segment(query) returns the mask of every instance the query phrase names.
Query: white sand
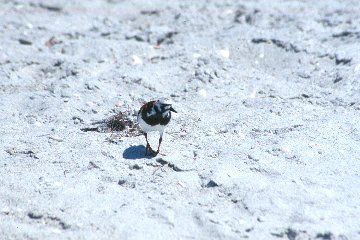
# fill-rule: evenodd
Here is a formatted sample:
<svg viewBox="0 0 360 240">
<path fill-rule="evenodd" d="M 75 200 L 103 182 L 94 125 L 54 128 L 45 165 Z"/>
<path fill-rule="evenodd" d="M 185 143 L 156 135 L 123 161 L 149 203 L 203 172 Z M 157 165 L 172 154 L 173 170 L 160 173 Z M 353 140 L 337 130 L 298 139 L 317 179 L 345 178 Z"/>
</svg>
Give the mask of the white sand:
<svg viewBox="0 0 360 240">
<path fill-rule="evenodd" d="M 360 239 L 360 94 L 360 25 L 358 1 L 253 1 L 240 4 L 236 1 L 150 1 L 105 0 L 82 1 L 24 1 L 2 0 L 0 11 L 0 239 L 307 239 Z M 83 132 L 79 130 L 120 111 L 136 112 L 144 102 L 161 97 L 171 97 L 177 110 L 165 134 L 160 157 L 145 158 L 144 136 L 119 138 L 110 142 L 111 133 Z M 151 135 L 151 142 L 156 145 L 158 135 Z"/>
</svg>

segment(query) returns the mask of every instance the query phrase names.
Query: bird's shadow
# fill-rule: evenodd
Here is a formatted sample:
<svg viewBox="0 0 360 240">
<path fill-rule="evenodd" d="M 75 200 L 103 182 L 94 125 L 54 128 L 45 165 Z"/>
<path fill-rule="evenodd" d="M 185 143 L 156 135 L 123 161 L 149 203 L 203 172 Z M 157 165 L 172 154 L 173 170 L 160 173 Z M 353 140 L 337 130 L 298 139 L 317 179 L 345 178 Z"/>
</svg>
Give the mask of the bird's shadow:
<svg viewBox="0 0 360 240">
<path fill-rule="evenodd" d="M 137 159 L 141 159 L 145 158 L 150 159 L 156 156 L 148 156 L 145 154 L 146 150 L 145 146 L 141 145 L 137 145 L 139 146 L 132 146 L 126 149 L 123 153 L 123 158 L 126 159 L 133 160 Z"/>
</svg>

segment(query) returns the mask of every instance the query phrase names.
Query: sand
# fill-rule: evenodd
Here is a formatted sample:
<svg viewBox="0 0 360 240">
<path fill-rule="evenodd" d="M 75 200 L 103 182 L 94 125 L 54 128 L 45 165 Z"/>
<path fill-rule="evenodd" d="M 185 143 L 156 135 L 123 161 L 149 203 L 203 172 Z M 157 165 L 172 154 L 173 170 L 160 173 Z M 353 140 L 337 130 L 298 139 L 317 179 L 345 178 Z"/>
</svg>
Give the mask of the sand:
<svg viewBox="0 0 360 240">
<path fill-rule="evenodd" d="M 0 16 L 0 239 L 318 239 L 360 239 L 360 122 L 360 5 L 358 1 L 331 0 L 327 1 L 204 1 L 130 1 L 126 0 L 60 1 L 27 1 L 1 0 Z M 119 113 L 125 113 L 129 121 L 134 121 L 139 108 L 146 102 L 161 97 L 171 98 L 177 111 L 166 130 L 160 154 L 154 158 L 145 156 L 145 138 L 140 134 L 129 134 L 128 129 L 116 132 L 101 128 L 101 122 Z M 151 144 L 156 148 L 158 133 L 150 135 Z M 81 131 L 85 128 L 94 128 L 100 131 Z"/>
</svg>

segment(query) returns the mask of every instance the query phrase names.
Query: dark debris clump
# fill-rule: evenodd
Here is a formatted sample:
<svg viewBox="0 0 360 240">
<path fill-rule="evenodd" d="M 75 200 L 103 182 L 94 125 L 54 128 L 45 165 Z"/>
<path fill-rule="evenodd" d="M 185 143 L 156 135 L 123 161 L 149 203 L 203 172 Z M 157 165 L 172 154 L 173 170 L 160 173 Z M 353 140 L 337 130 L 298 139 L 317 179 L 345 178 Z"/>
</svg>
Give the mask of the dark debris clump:
<svg viewBox="0 0 360 240">
<path fill-rule="evenodd" d="M 106 119 L 101 121 L 98 121 L 91 124 L 94 125 L 98 125 L 95 127 L 82 128 L 81 130 L 85 132 L 92 131 L 104 133 L 110 133 L 117 132 L 116 136 L 114 136 L 110 137 L 109 141 L 111 142 L 115 139 L 125 137 L 132 137 L 142 135 L 143 133 L 138 124 L 133 118 L 129 112 L 125 111 L 126 112 L 121 112 Z M 116 139 L 115 142 L 117 142 Z"/>
</svg>

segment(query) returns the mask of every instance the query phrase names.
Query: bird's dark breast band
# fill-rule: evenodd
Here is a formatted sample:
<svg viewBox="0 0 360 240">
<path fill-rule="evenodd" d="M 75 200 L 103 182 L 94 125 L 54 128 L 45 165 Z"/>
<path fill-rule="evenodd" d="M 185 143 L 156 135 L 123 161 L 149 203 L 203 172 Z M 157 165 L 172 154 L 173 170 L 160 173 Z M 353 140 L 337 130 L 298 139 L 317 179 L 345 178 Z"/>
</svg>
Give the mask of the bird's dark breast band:
<svg viewBox="0 0 360 240">
<path fill-rule="evenodd" d="M 171 115 L 170 110 L 167 116 L 165 117 L 162 116 L 162 112 L 159 110 L 154 112 L 157 112 L 154 114 L 148 115 L 152 110 L 152 108 L 150 108 L 154 105 L 147 106 L 152 102 L 149 103 L 145 105 L 144 106 L 141 112 L 141 116 L 144 121 L 148 124 L 152 126 L 159 125 L 167 125 L 169 122 L 171 118 Z"/>
</svg>

